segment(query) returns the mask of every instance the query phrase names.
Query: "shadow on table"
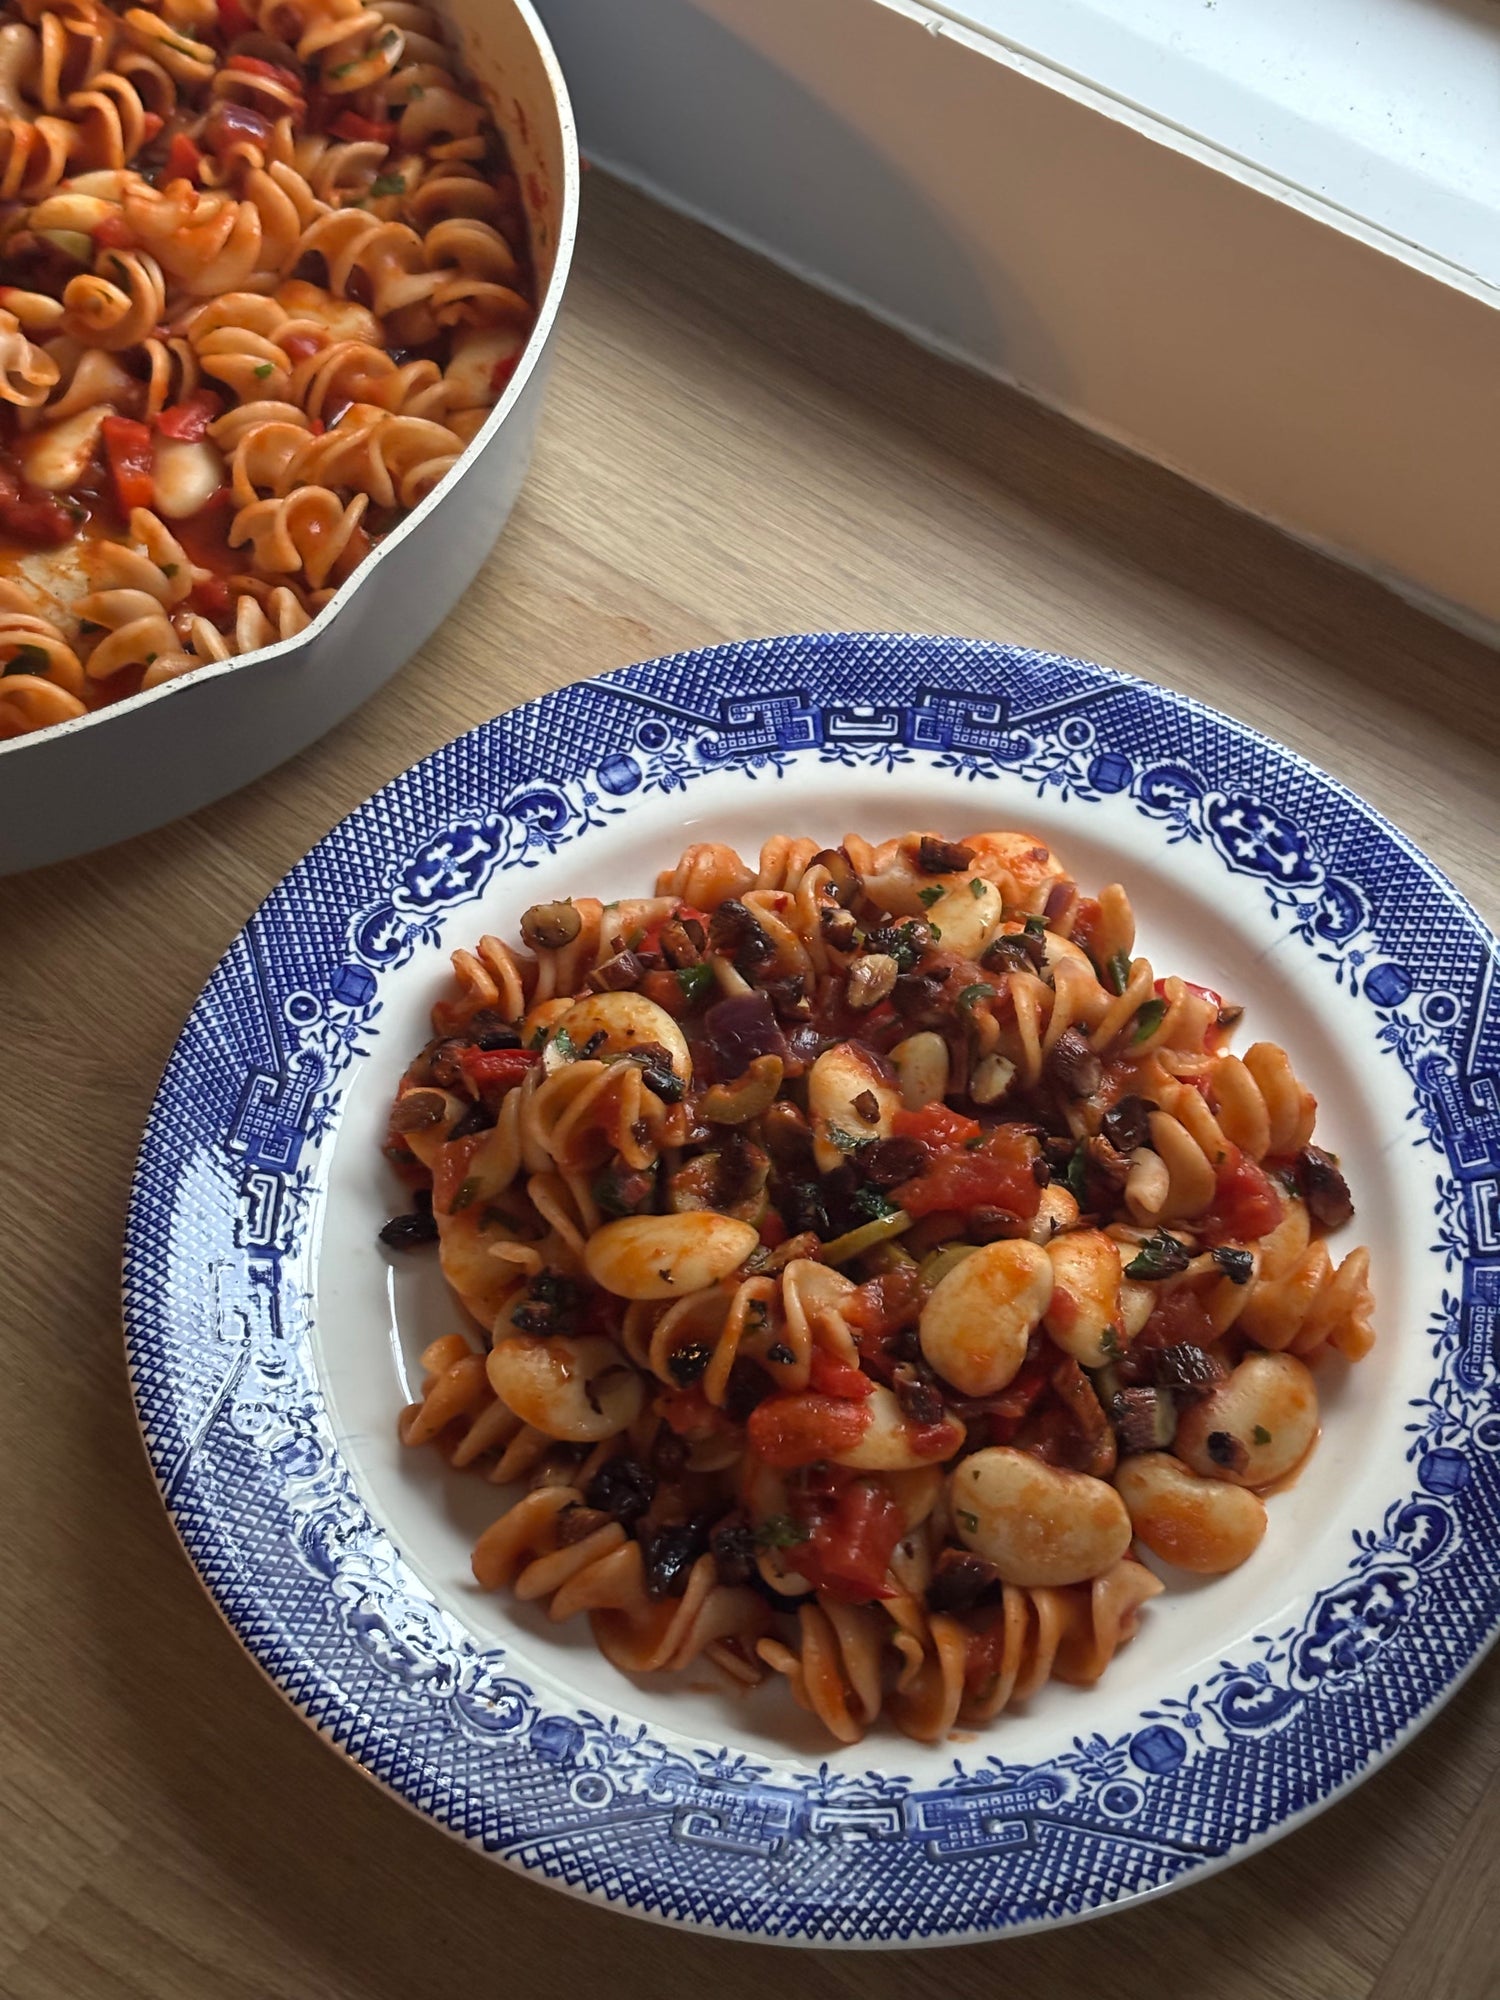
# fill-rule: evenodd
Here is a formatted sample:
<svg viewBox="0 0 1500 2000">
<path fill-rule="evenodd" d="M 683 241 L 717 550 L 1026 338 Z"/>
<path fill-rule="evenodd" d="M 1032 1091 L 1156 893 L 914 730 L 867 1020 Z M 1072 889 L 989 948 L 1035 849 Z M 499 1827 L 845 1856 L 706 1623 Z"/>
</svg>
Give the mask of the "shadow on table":
<svg viewBox="0 0 1500 2000">
<path fill-rule="evenodd" d="M 86 1597 L 95 1630 L 91 1671 L 107 1678 L 113 1738 L 106 1751 L 150 1816 L 177 1829 L 203 1909 L 269 1939 L 303 1971 L 298 1991 L 332 2000 L 414 2000 L 414 1996 L 510 1989 L 532 2000 L 597 1992 L 611 2000 L 709 1990 L 723 2000 L 762 2000 L 767 1979 L 795 1978 L 799 1997 L 885 1990 L 905 1996 L 991 1995 L 997 1977 L 1030 1997 L 1090 1987 L 1122 2000 L 1256 2000 L 1269 1993 L 1361 1996 L 1419 1902 L 1432 1872 L 1430 1791 L 1473 1792 L 1475 1736 L 1500 1687 L 1492 1660 L 1430 1726 L 1419 1749 L 1376 1776 L 1359 1793 L 1255 1859 L 1171 1897 L 1097 1923 L 992 1945 L 869 1956 L 822 1951 L 773 1958 L 762 1948 L 635 1923 L 522 1879 L 440 1834 L 323 1746 L 266 1682 L 212 1612 L 168 1528 L 133 1440 L 123 1394 L 99 1401 L 80 1446 L 109 1466 L 118 1541 L 132 1551 Z M 246 1993 L 281 1992 L 255 1966 L 243 1966 Z"/>
</svg>

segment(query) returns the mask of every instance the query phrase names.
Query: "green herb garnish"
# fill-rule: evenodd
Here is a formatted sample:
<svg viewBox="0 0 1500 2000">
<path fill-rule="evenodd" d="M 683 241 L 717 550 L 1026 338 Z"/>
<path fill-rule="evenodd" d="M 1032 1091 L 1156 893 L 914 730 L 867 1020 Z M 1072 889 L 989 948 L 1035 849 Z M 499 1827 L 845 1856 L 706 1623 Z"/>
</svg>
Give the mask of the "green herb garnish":
<svg viewBox="0 0 1500 2000">
<path fill-rule="evenodd" d="M 865 1141 L 837 1125 L 829 1124 L 827 1131 L 828 1141 L 839 1151 L 846 1154 L 856 1152 Z"/>
<path fill-rule="evenodd" d="M 978 1532 L 979 1520 L 977 1515 L 971 1511 L 959 1509 L 956 1512 L 956 1517 L 962 1526 L 970 1533 Z"/>
<path fill-rule="evenodd" d="M 1118 950 L 1108 958 L 1106 969 L 1113 992 L 1117 995 L 1123 995 L 1128 985 L 1130 964 L 1127 954 L 1122 950 Z"/>
<path fill-rule="evenodd" d="M 1113 1326 L 1107 1326 L 1102 1332 L 1100 1338 L 1100 1349 L 1105 1356 L 1112 1359 L 1118 1356 L 1122 1350 L 1118 1333 Z"/>
<path fill-rule="evenodd" d="M 702 962 L 676 969 L 676 978 L 684 996 L 690 1004 L 695 1004 L 713 991 L 717 983 L 711 966 Z"/>
<path fill-rule="evenodd" d="M 266 362 L 256 366 L 253 372 L 257 380 L 265 380 L 273 374 L 273 364 Z"/>
<path fill-rule="evenodd" d="M 982 1001 L 993 1000 L 996 996 L 996 989 L 984 982 L 976 982 L 961 989 L 956 997 L 958 1004 L 967 1010 L 971 1010 Z"/>
<path fill-rule="evenodd" d="M 980 878 L 971 878 L 968 885 L 971 895 L 977 899 L 982 898 L 985 893 L 985 882 Z"/>
<path fill-rule="evenodd" d="M 375 178 L 370 189 L 371 195 L 378 198 L 406 193 L 406 178 L 400 174 L 381 174 Z"/>
<path fill-rule="evenodd" d="M 1271 1433 L 1264 1425 L 1256 1424 L 1252 1432 L 1253 1440 L 1257 1445 L 1263 1446 L 1271 1443 Z"/>
<path fill-rule="evenodd" d="M 871 1221 L 884 1219 L 897 1213 L 899 1209 L 879 1190 L 869 1185 L 858 1189 L 850 1199 L 850 1206 L 854 1213 L 864 1220 Z"/>
<path fill-rule="evenodd" d="M 1157 998 L 1144 1003 L 1135 1016 L 1135 1031 L 1132 1038 L 1133 1045 L 1140 1045 L 1151 1037 L 1160 1026 L 1168 1011 L 1167 1001 Z"/>
<path fill-rule="evenodd" d="M 471 1205 L 478 1196 L 481 1184 L 478 1178 L 471 1177 L 463 1182 L 457 1190 L 449 1207 L 448 1214 L 456 1214 Z"/>
<path fill-rule="evenodd" d="M 1064 1176 L 1067 1187 L 1082 1208 L 1086 1203 L 1086 1142 L 1080 1141 L 1071 1156 Z"/>
<path fill-rule="evenodd" d="M 810 1539 L 810 1529 L 786 1514 L 776 1514 L 768 1517 L 755 1529 L 754 1538 L 757 1547 L 763 1550 L 780 1549 L 798 1545 Z"/>
<path fill-rule="evenodd" d="M 1046 934 L 1046 922 L 1043 916 L 1032 914 L 1025 917 L 1023 925 L 1023 930 L 1026 935 L 1041 936 Z"/>
<path fill-rule="evenodd" d="M 1157 1280 L 1186 1269 L 1190 1261 L 1189 1253 L 1180 1241 L 1164 1230 L 1159 1230 L 1140 1245 L 1134 1258 L 1125 1268 L 1125 1276 L 1132 1279 Z"/>
<path fill-rule="evenodd" d="M 940 900 L 944 892 L 942 888 L 936 885 L 930 885 L 921 889 L 918 893 L 919 899 L 925 907 L 931 907 L 936 901 Z"/>
</svg>

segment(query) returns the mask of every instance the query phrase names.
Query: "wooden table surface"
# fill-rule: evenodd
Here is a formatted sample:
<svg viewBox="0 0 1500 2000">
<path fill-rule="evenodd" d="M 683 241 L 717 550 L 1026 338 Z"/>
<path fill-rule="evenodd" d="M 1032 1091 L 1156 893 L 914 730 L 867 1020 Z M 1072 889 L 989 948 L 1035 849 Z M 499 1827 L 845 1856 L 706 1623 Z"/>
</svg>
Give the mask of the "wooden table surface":
<svg viewBox="0 0 1500 2000">
<path fill-rule="evenodd" d="M 417 659 L 361 713 L 286 768 L 192 819 L 102 855 L 0 884 L 4 1232 L 0 1730 L 0 1992 L 19 2000 L 344 2000 L 480 1993 L 638 2000 L 702 1991 L 737 2000 L 789 1978 L 800 1996 L 1105 1993 L 1117 2000 L 1475 2000 L 1500 1988 L 1500 1657 L 1484 1665 L 1409 1751 L 1351 1798 L 1259 1857 L 1162 1902 L 1065 1932 L 944 1953 L 766 1955 L 760 1948 L 638 1925 L 536 1887 L 443 1838 L 330 1753 L 263 1681 L 200 1593 L 150 1484 L 130 1411 L 117 1322 L 117 1248 L 131 1160 L 156 1080 L 184 1014 L 222 950 L 273 882 L 332 822 L 405 765 L 478 720 L 559 683 L 657 653 L 733 637 L 831 627 L 913 628 L 992 636 L 1088 656 L 1205 697 L 1307 753 L 1405 826 L 1493 921 L 1500 917 L 1500 698 L 1494 656 L 1160 473 L 1119 457 L 1005 391 L 979 383 L 595 175 L 536 467 L 507 534 L 468 597 Z"/>
</svg>

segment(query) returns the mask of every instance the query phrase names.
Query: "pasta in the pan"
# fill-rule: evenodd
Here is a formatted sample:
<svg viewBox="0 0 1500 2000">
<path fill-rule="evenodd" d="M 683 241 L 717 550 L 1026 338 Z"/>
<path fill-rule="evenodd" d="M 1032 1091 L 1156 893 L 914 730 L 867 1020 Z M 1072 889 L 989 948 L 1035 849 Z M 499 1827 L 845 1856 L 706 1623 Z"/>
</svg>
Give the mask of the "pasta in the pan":
<svg viewBox="0 0 1500 2000">
<path fill-rule="evenodd" d="M 776 1676 L 836 1739 L 852 1743 L 882 1715 L 921 1741 L 989 1722 L 1051 1681 L 1092 1685 L 1164 1584 L 1139 1556 L 1208 1576 L 1247 1561 L 1267 1530 L 1264 1494 L 1297 1468 L 1317 1438 L 1319 1360 L 1358 1360 L 1373 1342 L 1367 1251 L 1335 1257 L 1325 1238 L 1353 1214 L 1339 1164 L 1312 1141 L 1317 1105 L 1278 1046 L 1227 1047 L 1241 1010 L 1139 957 L 1129 899 L 1118 884 L 1088 897 L 1040 841 L 993 831 L 964 839 L 770 840 L 755 867 L 717 842 L 691 846 L 650 896 L 607 904 L 581 897 L 526 910 L 520 951 L 491 935 L 453 956 L 455 980 L 392 1106 L 386 1155 L 416 1198 L 382 1233 L 395 1250 L 435 1242 L 448 1283 L 483 1333 L 436 1339 L 400 1434 L 511 1492 L 473 1551 L 475 1579 L 567 1619 L 585 1613 L 606 1657 L 627 1672 L 715 1670 L 741 1690 Z"/>
<path fill-rule="evenodd" d="M 498 131 L 450 56 L 436 12 L 408 0 L 7 0 L 0 10 L 0 739 L 43 728 L 300 631 L 389 529 L 450 471 L 509 380 L 533 322 L 525 213 Z"/>
</svg>

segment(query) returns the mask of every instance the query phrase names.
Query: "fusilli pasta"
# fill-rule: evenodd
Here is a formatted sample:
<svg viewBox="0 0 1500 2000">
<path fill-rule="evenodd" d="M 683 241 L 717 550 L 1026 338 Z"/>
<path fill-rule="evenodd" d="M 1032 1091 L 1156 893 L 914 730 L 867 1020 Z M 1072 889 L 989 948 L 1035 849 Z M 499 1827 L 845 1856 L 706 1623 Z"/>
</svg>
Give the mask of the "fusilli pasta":
<svg viewBox="0 0 1500 2000">
<path fill-rule="evenodd" d="M 1373 1340 L 1367 1251 L 1335 1261 L 1325 1238 L 1353 1213 L 1343 1173 L 1312 1140 L 1317 1105 L 1275 1044 L 1227 1047 L 1240 1010 L 1139 957 L 1129 899 L 1118 884 L 1086 896 L 1044 844 L 1020 832 L 966 838 L 771 839 L 753 867 L 722 842 L 695 843 L 645 898 L 536 904 L 522 916 L 520 950 L 491 935 L 454 955 L 455 988 L 433 1008 L 434 1037 L 407 1070 L 391 1112 L 386 1154 L 417 1203 L 382 1232 L 398 1250 L 435 1240 L 449 1285 L 484 1334 L 435 1340 L 400 1435 L 516 1493 L 473 1550 L 477 1583 L 589 1621 L 601 1652 L 626 1672 L 713 1668 L 737 1689 L 774 1679 L 838 1741 L 854 1742 L 882 1716 L 923 1742 L 989 1723 L 1052 1681 L 1091 1686 L 1164 1584 L 1138 1556 L 1209 1575 L 1246 1561 L 1267 1529 L 1262 1493 L 1298 1466 L 1318 1432 L 1315 1362 L 1327 1349 L 1357 1360 Z M 141 523 L 99 620 L 161 619 L 176 587 L 166 545 Z M 274 489 L 307 434 L 279 419 L 277 436 L 239 454 L 247 490 Z M 41 646 L 60 688 L 78 673 Z"/>
<path fill-rule="evenodd" d="M 0 516 L 8 613 L 46 628 L 12 648 L 0 694 L 0 735 L 47 727 L 300 630 L 392 526 L 450 472 L 514 370 L 534 319 L 525 214 L 494 123 L 450 55 L 438 15 L 408 0 L 151 0 L 5 0 L 0 13 L 0 247 L 7 282 L 0 314 Z"/>
</svg>

